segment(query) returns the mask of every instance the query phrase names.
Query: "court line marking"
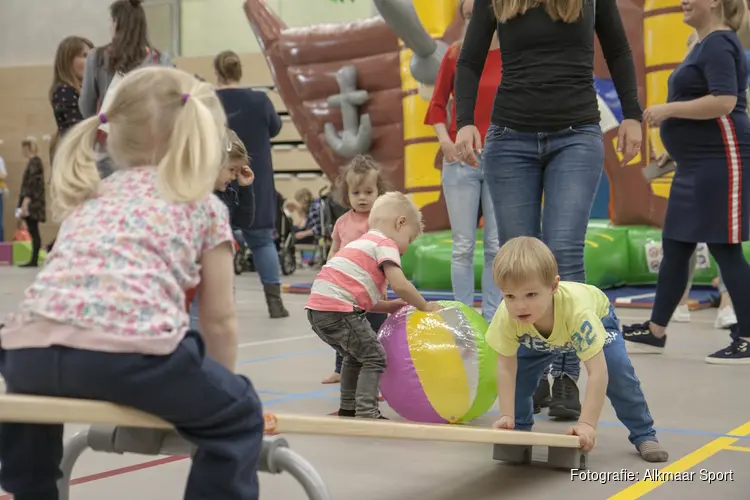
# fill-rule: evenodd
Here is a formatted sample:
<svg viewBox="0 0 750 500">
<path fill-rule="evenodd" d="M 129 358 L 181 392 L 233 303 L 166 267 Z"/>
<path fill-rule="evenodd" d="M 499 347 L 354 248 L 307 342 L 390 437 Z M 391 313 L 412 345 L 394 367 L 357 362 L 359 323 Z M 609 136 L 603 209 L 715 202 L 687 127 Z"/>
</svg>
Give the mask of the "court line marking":
<svg viewBox="0 0 750 500">
<path fill-rule="evenodd" d="M 748 447 L 732 445 L 733 446 L 728 446 L 726 449 L 730 451 L 746 452 L 750 453 L 750 447 Z"/>
<path fill-rule="evenodd" d="M 316 335 L 312 334 L 303 335 L 292 337 L 285 337 L 276 339 L 272 339 L 259 341 L 255 341 L 238 344 L 238 348 L 241 348 L 257 346 L 267 345 L 290 342 L 312 338 L 317 337 Z"/>
<path fill-rule="evenodd" d="M 681 473 L 693 468 L 704 461 L 722 451 L 726 451 L 731 446 L 739 440 L 739 438 L 734 438 L 720 437 L 699 448 L 667 466 L 659 470 L 659 472 L 666 473 Z M 642 480 L 609 497 L 607 500 L 635 500 L 649 493 L 666 482 L 663 480 L 649 480 Z M 728 434 L 740 436 L 746 436 L 750 435 L 750 421 L 729 432 Z"/>
</svg>

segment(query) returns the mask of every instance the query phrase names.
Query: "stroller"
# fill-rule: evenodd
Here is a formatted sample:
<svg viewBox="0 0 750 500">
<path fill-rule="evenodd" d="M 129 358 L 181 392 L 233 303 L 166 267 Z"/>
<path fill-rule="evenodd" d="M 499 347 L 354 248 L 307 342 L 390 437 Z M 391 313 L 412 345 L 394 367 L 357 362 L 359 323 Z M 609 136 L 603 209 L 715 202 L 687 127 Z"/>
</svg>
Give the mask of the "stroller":
<svg viewBox="0 0 750 500">
<path fill-rule="evenodd" d="M 316 250 L 316 255 L 320 253 L 320 265 L 325 264 L 332 245 L 332 235 L 334 226 L 339 217 L 346 213 L 348 210 L 334 200 L 333 195 L 328 187 L 325 187 L 319 191 L 320 207 L 320 217 L 321 233 Z"/>
<path fill-rule="evenodd" d="M 284 207 L 286 200 L 277 190 L 276 195 L 276 222 L 275 241 L 280 263 L 282 274 L 286 276 L 293 274 L 297 268 L 296 253 L 296 241 L 293 221 L 291 216 L 287 213 Z"/>
</svg>

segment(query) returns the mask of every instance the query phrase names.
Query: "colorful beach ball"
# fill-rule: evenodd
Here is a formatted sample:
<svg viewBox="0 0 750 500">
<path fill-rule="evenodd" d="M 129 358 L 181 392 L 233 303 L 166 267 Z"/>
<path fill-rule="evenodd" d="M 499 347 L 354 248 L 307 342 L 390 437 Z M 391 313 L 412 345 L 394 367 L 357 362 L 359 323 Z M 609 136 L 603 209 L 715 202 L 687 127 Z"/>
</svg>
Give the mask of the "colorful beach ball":
<svg viewBox="0 0 750 500">
<path fill-rule="evenodd" d="M 434 313 L 422 312 L 411 306 L 404 307 L 387 319 L 379 331 L 379 337 L 387 355 L 387 366 L 380 383 L 381 392 L 388 405 L 404 419 L 414 422 L 431 423 L 457 423 L 469 421 L 486 413 L 497 399 L 497 353 L 486 344 L 485 339 L 488 323 L 476 310 L 459 302 L 441 301 L 443 309 Z"/>
</svg>

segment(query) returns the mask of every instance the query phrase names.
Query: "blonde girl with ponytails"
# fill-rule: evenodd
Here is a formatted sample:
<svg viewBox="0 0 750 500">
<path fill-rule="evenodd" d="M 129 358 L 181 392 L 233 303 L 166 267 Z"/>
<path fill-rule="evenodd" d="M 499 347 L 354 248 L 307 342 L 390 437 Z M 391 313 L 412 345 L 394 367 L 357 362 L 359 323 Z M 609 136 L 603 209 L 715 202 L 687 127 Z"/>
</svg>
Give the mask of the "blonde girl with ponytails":
<svg viewBox="0 0 750 500">
<path fill-rule="evenodd" d="M 72 128 L 60 143 L 52 173 L 52 197 L 55 215 L 62 221 L 57 243 L 17 310 L 0 326 L 0 365 L 9 393 L 101 400 L 133 407 L 170 421 L 182 436 L 197 446 L 184 499 L 258 499 L 257 468 L 264 426 L 260 401 L 249 379 L 234 373 L 237 353 L 237 326 L 233 296 L 233 237 L 226 205 L 212 193 L 227 153 L 226 116 L 212 87 L 177 69 L 150 66 L 125 75 L 106 114 L 91 117 Z M 63 425 L 3 424 L 0 428 L 0 487 L 18 498 L 57 499 L 56 483 L 63 443 Z M 100 124 L 109 123 L 108 151 L 118 169 L 104 180 L 98 176 L 94 146 Z M 184 291 L 197 286 L 203 331 L 190 330 Z"/>
</svg>

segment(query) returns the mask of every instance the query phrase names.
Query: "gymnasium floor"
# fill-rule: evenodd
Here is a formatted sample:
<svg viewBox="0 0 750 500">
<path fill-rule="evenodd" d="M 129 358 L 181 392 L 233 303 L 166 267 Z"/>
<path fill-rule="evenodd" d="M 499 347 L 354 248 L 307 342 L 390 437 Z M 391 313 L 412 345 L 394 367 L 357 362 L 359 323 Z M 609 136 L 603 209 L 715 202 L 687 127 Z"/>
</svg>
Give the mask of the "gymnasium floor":
<svg viewBox="0 0 750 500">
<path fill-rule="evenodd" d="M 695 472 L 693 481 L 665 483 L 611 481 L 604 484 L 571 479 L 570 472 L 505 465 L 492 461 L 490 446 L 481 445 L 297 436 L 286 436 L 292 448 L 310 461 L 324 477 L 335 500 L 455 500 L 571 498 L 616 499 L 692 500 L 709 497 L 729 500 L 750 498 L 750 404 L 747 387 L 750 367 L 709 366 L 703 362 L 704 355 L 726 345 L 727 333 L 713 329 L 714 309 L 693 313 L 693 323 L 673 325 L 667 354 L 631 356 L 646 393 L 661 441 L 670 453 L 669 470 Z M 319 380 L 333 369 L 334 354 L 311 333 L 303 312 L 304 295 L 284 295 L 291 317 L 283 320 L 268 320 L 257 274 L 245 274 L 237 279 L 237 299 L 240 312 L 240 370 L 252 379 L 269 411 L 325 415 L 337 409 L 338 386 L 321 385 Z M 71 500 L 160 500 L 181 498 L 189 462 L 183 458 L 106 455 L 88 451 L 81 457 L 75 469 Z M 627 440 L 627 435 L 607 402 L 601 419 L 598 446 L 589 456 L 590 470 L 598 473 L 624 470 L 640 476 L 655 466 L 642 461 Z M 35 274 L 33 270 L 0 268 L 0 315 L 12 310 Z M 289 475 L 261 475 L 261 499 L 298 500 L 307 497 Z M 563 433 L 569 424 L 548 421 L 542 413 L 534 430 Z M 623 322 L 646 318 L 647 310 L 618 309 Z M 701 478 L 701 470 L 713 473 L 730 473 L 731 480 L 710 483 Z M 312 273 L 304 269 L 288 279 L 292 282 L 311 281 Z M 490 413 L 477 423 L 490 426 L 495 418 Z M 397 418 L 387 407 L 383 410 L 387 416 Z M 71 426 L 65 434 L 70 435 L 78 429 Z M 0 500 L 9 500 L 9 496 L 0 494 Z M 580 387 L 586 387 L 583 373 Z"/>
</svg>

